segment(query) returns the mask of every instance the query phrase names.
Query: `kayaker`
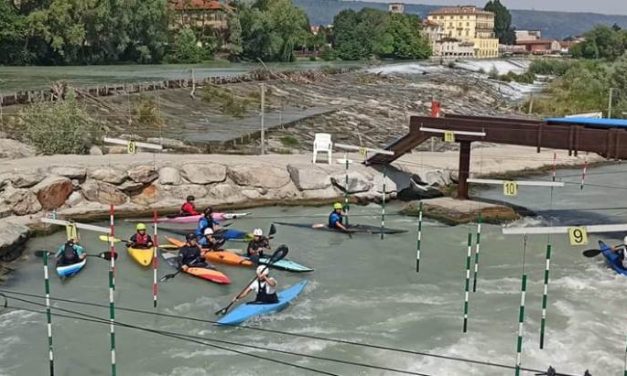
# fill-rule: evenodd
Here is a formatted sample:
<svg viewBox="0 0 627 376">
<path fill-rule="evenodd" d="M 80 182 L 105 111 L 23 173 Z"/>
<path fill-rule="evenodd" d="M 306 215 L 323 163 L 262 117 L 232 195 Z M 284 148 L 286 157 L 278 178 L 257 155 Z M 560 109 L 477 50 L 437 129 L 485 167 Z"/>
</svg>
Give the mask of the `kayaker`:
<svg viewBox="0 0 627 376">
<path fill-rule="evenodd" d="M 618 253 L 619 257 L 618 261 L 620 261 L 623 268 L 627 269 L 627 236 L 625 236 L 623 240 L 623 244 L 617 246 L 612 249 L 614 252 Z"/>
<path fill-rule="evenodd" d="M 183 270 L 187 270 L 188 267 L 207 267 L 208 265 L 204 260 L 205 251 L 198 245 L 197 239 L 195 235 L 190 233 L 186 237 L 186 243 L 179 249 L 178 260 L 179 267 Z"/>
<path fill-rule="evenodd" d="M 55 255 L 55 257 L 59 266 L 71 265 L 79 262 L 86 258 L 86 254 L 81 246 L 75 243 L 74 239 L 69 239 L 65 244 L 61 245 Z"/>
<path fill-rule="evenodd" d="M 247 255 L 253 262 L 257 264 L 259 262 L 259 258 L 264 256 L 264 251 L 269 251 L 270 249 L 269 239 L 263 235 L 263 229 L 257 228 L 253 230 L 253 239 L 249 243 L 247 249 Z"/>
<path fill-rule="evenodd" d="M 338 229 L 347 232 L 349 231 L 343 223 L 343 208 L 342 204 L 338 202 L 333 205 L 333 212 L 329 216 L 328 227 L 334 229 Z"/>
<path fill-rule="evenodd" d="M 197 228 L 194 233 L 199 241 L 204 235 L 204 229 L 211 228 L 215 232 L 220 228 L 219 224 L 212 218 L 213 212 L 213 208 L 209 207 L 205 209 L 203 217 L 199 220 Z"/>
<path fill-rule="evenodd" d="M 277 281 L 273 278 L 269 276 L 269 268 L 264 265 L 258 266 L 256 271 L 257 275 L 257 280 L 247 287 L 236 299 L 237 300 L 241 299 L 247 296 L 251 291 L 255 291 L 257 294 L 255 301 L 247 304 L 271 304 L 280 302 L 276 293 Z"/>
<path fill-rule="evenodd" d="M 214 231 L 210 228 L 206 228 L 204 231 L 204 236 L 200 239 L 199 243 L 202 248 L 209 251 L 216 251 L 221 249 L 224 244 L 226 240 L 224 239 L 219 239 L 214 238 Z"/>
<path fill-rule="evenodd" d="M 127 246 L 131 248 L 141 249 L 145 249 L 152 248 L 153 244 L 153 241 L 150 235 L 146 233 L 146 225 L 142 223 L 138 223 L 136 227 L 137 232 L 133 235 L 131 237 Z"/>
<path fill-rule="evenodd" d="M 179 213 L 179 216 L 193 216 L 201 214 L 197 210 L 196 212 L 195 203 L 194 205 L 195 198 L 193 195 L 189 195 L 188 197 L 187 195 L 186 201 L 182 206 Z"/>
</svg>

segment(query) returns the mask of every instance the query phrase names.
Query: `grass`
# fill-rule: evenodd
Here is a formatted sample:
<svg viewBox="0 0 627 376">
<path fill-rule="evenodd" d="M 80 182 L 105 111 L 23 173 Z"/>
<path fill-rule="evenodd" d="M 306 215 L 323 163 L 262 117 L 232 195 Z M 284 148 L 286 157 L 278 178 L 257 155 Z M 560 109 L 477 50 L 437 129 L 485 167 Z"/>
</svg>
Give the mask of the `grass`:
<svg viewBox="0 0 627 376">
<path fill-rule="evenodd" d="M 295 148 L 299 146 L 299 142 L 294 136 L 288 135 L 280 138 L 280 140 L 281 144 L 285 147 L 291 148 Z"/>
</svg>

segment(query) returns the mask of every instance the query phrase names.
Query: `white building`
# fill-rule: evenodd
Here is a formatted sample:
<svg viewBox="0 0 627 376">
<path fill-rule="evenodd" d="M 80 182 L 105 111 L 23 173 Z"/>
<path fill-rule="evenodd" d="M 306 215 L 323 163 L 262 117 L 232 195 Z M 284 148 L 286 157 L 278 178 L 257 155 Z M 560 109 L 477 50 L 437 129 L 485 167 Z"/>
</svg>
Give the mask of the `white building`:
<svg viewBox="0 0 627 376">
<path fill-rule="evenodd" d="M 403 14 L 405 10 L 405 5 L 402 3 L 390 3 L 388 7 L 388 11 L 392 13 L 396 13 Z"/>
</svg>

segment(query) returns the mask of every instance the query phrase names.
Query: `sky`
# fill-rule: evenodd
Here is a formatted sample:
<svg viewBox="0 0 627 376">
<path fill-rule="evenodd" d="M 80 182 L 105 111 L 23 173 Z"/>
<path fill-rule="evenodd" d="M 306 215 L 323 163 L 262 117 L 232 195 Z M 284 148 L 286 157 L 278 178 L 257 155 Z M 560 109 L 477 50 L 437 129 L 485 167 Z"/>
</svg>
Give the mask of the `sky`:
<svg viewBox="0 0 627 376">
<path fill-rule="evenodd" d="M 504 5 L 511 9 L 524 9 L 549 10 L 575 12 L 591 12 L 615 15 L 620 14 L 627 15 L 627 0 L 500 0 Z M 487 0 L 368 0 L 370 1 L 390 3 L 388 2 L 396 2 L 422 4 L 445 5 L 461 5 L 463 4 L 484 6 Z"/>
</svg>

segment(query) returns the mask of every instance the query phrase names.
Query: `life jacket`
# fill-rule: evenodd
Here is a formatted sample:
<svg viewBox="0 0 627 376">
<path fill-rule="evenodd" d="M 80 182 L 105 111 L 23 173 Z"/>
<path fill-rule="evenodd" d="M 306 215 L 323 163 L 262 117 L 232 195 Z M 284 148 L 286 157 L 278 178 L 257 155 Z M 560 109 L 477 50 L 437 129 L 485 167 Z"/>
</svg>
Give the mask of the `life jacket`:
<svg viewBox="0 0 627 376">
<path fill-rule="evenodd" d="M 134 240 L 132 241 L 136 244 L 134 245 L 143 246 L 147 246 L 149 242 L 150 238 L 148 234 L 147 233 L 141 234 L 139 232 L 134 235 Z"/>
<path fill-rule="evenodd" d="M 342 223 L 343 218 L 341 214 L 339 214 L 334 211 L 329 215 L 329 219 L 328 226 L 330 228 L 336 228 L 336 223 Z"/>
<path fill-rule="evenodd" d="M 196 230 L 195 229 L 195 234 L 198 239 L 200 239 L 204 237 L 204 230 L 208 228 L 212 228 L 213 230 L 214 225 L 218 223 L 213 220 L 214 219 L 207 219 L 206 217 L 202 217 L 199 221 Z"/>
<path fill-rule="evenodd" d="M 180 210 L 180 214 L 181 216 L 185 216 L 198 215 L 198 213 L 195 208 L 194 204 L 190 202 L 185 202 L 182 206 Z"/>
<path fill-rule="evenodd" d="M 66 244 L 64 248 L 63 254 L 63 258 L 66 263 L 72 263 L 78 260 L 80 258 L 79 257 L 78 253 L 73 245 Z"/>
<path fill-rule="evenodd" d="M 194 261 L 198 262 L 203 260 L 196 260 L 200 258 L 200 251 L 197 247 L 189 245 L 185 245 L 179 249 L 179 264 L 184 265 L 190 266 Z"/>
<path fill-rule="evenodd" d="M 279 302 L 276 292 L 269 294 L 267 292 L 267 283 L 263 283 L 259 280 L 257 280 L 258 286 L 257 296 L 256 297 L 255 302 L 260 303 L 270 304 Z"/>
<path fill-rule="evenodd" d="M 253 255 L 251 251 L 257 251 L 261 248 L 269 248 L 269 242 L 268 238 L 264 237 L 261 237 L 258 241 L 252 240 L 249 243 L 247 249 L 247 255 L 249 256 Z M 263 251 L 261 251 L 260 253 L 259 251 L 259 256 L 263 256 Z"/>
</svg>

